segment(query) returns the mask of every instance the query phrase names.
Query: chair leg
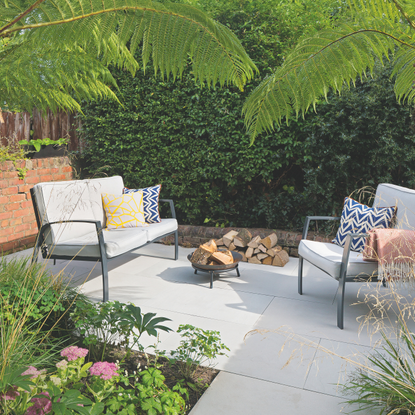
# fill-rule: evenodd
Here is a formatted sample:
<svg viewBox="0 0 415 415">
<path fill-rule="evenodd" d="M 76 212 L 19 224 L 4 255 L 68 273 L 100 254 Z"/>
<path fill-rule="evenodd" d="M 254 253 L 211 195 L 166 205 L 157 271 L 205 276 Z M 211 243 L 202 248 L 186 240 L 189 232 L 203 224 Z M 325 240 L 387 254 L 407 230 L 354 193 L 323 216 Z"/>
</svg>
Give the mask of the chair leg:
<svg viewBox="0 0 415 415">
<path fill-rule="evenodd" d="M 109 293 L 108 274 L 108 264 L 107 259 L 105 254 L 101 258 L 102 275 L 103 283 L 103 302 L 104 302 L 108 301 L 109 297 Z"/>
<path fill-rule="evenodd" d="M 36 263 L 37 263 L 38 259 L 39 252 L 40 248 L 40 244 L 37 239 L 36 242 L 33 253 L 31 259 L 31 264 Z"/>
<path fill-rule="evenodd" d="M 299 257 L 298 272 L 298 292 L 301 296 L 302 294 L 302 287 L 303 269 L 303 259 L 300 255 Z"/>
<path fill-rule="evenodd" d="M 178 231 L 176 230 L 174 234 L 175 244 L 175 258 L 173 259 L 177 260 L 178 258 Z"/>
<path fill-rule="evenodd" d="M 337 303 L 337 326 L 341 329 L 345 328 L 344 327 L 344 298 L 345 288 L 346 274 L 345 272 L 340 275 L 339 282 L 339 286 L 337 296 L 338 294 Z"/>
</svg>

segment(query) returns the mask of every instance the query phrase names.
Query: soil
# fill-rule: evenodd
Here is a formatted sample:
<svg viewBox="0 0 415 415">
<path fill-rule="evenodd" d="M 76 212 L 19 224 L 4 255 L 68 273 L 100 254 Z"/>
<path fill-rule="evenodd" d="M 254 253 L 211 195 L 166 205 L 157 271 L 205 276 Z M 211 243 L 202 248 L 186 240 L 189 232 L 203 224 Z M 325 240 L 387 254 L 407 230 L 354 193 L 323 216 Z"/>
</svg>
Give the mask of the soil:
<svg viewBox="0 0 415 415">
<path fill-rule="evenodd" d="M 191 410 L 207 389 L 219 372 L 219 370 L 207 367 L 201 367 L 200 365 L 197 369 L 192 379 L 187 380 L 194 385 L 194 388 L 188 388 L 189 394 L 189 399 L 186 403 L 186 410 L 185 414 L 189 414 Z M 123 363 L 122 367 L 130 373 L 137 371 L 137 367 L 144 368 L 150 363 L 150 364 L 155 362 L 155 356 L 151 354 L 133 351 L 127 359 Z M 157 362 L 162 367 L 159 367 L 165 379 L 165 384 L 171 389 L 183 378 L 177 366 L 170 364 L 169 360 L 163 357 L 158 357 Z M 107 361 L 121 361 L 125 355 L 124 349 L 115 346 L 106 356 Z"/>
</svg>

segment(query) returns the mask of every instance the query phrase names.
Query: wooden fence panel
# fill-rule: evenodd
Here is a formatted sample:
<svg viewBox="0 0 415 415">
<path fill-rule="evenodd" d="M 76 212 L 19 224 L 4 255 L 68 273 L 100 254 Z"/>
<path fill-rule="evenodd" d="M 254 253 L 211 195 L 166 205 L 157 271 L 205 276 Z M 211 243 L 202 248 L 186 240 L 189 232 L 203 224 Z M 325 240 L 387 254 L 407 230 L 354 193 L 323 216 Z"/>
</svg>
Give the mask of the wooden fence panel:
<svg viewBox="0 0 415 415">
<path fill-rule="evenodd" d="M 2 140 L 2 145 L 7 145 L 7 141 L 6 138 L 10 140 L 15 136 L 16 141 L 25 139 L 29 139 L 30 135 L 30 114 L 26 112 L 22 113 L 2 112 L 0 120 L 0 136 Z"/>
<path fill-rule="evenodd" d="M 44 118 L 40 111 L 34 110 L 32 116 L 27 112 L 22 113 L 2 112 L 2 120 L 0 117 L 0 137 L 12 137 L 15 132 L 18 140 L 30 140 L 30 130 L 33 130 L 33 139 L 49 138 L 55 140 L 65 137 L 70 138 L 69 150 L 73 151 L 79 149 L 79 138 L 76 130 L 81 127 L 80 121 L 76 118 L 77 114 L 61 112 L 54 114 L 49 110 Z M 2 139 L 4 145 L 6 140 Z"/>
</svg>

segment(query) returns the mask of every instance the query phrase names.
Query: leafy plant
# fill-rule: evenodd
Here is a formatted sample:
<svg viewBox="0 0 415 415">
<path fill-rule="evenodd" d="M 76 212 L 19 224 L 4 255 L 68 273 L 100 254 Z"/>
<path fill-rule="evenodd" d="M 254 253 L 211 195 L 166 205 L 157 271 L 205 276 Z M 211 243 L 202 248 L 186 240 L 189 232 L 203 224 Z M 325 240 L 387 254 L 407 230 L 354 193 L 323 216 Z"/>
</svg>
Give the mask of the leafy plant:
<svg viewBox="0 0 415 415">
<path fill-rule="evenodd" d="M 187 324 L 185 325 L 180 325 L 177 332 L 181 334 L 182 339 L 178 348 L 170 352 L 172 357 L 171 362 L 178 365 L 179 370 L 186 380 L 191 380 L 198 367 L 205 364 L 212 365 L 212 360 L 218 356 L 225 355 L 224 350 L 229 350 L 229 348 L 221 342 L 219 331 L 204 330 Z"/>
<path fill-rule="evenodd" d="M 160 317 L 155 318 L 156 313 L 148 313 L 143 315 L 140 308 L 132 304 L 125 304 L 117 301 L 94 304 L 90 303 L 77 306 L 71 316 L 82 338 L 83 343 L 90 348 L 92 354 L 96 356 L 100 353 L 101 360 L 105 354 L 107 346 L 116 342 L 127 349 L 127 357 L 134 346 L 140 347 L 139 340 L 142 334 L 146 333 L 151 336 L 157 336 L 157 330 L 170 331 L 168 327 L 158 324 L 171 319 Z"/>
<path fill-rule="evenodd" d="M 31 139 L 30 141 L 24 140 L 19 141 L 19 145 L 33 146 L 38 153 L 41 149 L 41 146 L 45 146 L 52 145 L 52 146 L 67 145 L 68 143 L 68 139 L 64 138 L 60 138 L 57 140 L 52 140 L 49 138 L 44 138 L 42 139 L 34 139 L 36 140 Z"/>
</svg>

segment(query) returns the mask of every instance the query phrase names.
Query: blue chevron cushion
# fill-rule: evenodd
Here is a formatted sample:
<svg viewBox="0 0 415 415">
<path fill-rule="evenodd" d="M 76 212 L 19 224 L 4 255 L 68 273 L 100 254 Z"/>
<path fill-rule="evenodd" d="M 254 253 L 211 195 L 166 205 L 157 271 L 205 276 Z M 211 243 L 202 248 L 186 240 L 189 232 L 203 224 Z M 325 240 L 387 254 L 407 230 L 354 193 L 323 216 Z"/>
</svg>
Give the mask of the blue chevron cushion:
<svg viewBox="0 0 415 415">
<path fill-rule="evenodd" d="M 362 204 L 350 198 L 346 197 L 344 203 L 344 205 L 340 222 L 340 226 L 338 230 L 335 238 L 332 242 L 342 247 L 345 245 L 346 235 L 349 233 L 366 233 L 370 230 L 376 228 L 389 228 L 393 217 L 395 213 L 396 207 L 372 208 Z M 359 252 L 363 251 L 365 243 L 365 237 L 352 238 L 351 250 Z"/>
<path fill-rule="evenodd" d="M 159 197 L 161 188 L 161 184 L 158 185 L 141 189 L 134 189 L 124 188 L 122 193 L 126 194 L 135 192 L 139 191 L 143 191 L 143 198 L 144 216 L 146 223 L 160 223 L 161 221 L 159 210 Z"/>
</svg>

